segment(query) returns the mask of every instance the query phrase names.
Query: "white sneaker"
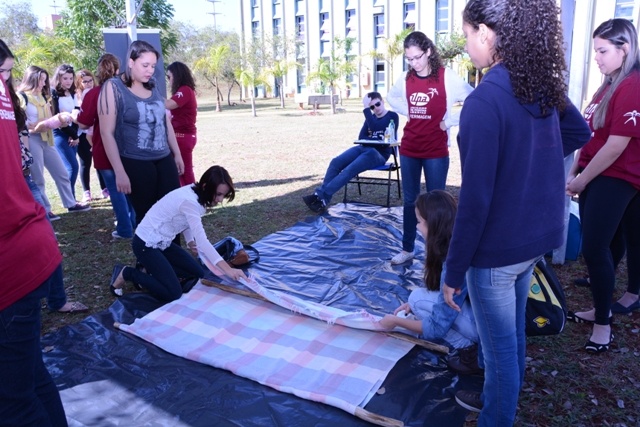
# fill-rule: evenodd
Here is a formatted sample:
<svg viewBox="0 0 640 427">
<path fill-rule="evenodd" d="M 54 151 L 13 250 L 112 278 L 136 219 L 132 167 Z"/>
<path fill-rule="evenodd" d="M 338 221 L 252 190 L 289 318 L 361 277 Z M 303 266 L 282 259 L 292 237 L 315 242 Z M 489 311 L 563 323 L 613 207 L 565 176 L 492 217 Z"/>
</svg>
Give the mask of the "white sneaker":
<svg viewBox="0 0 640 427">
<path fill-rule="evenodd" d="M 404 250 L 394 256 L 391 260 L 391 264 L 398 265 L 396 264 L 401 264 L 411 260 L 415 257 L 413 252 L 406 252 Z"/>
</svg>

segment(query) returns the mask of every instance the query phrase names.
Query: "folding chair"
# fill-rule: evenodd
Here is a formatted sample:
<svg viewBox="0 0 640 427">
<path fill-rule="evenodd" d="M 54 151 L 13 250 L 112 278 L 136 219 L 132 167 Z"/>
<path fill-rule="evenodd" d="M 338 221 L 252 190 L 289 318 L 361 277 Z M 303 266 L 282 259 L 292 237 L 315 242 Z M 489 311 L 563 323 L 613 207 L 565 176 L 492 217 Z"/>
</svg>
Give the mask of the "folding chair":
<svg viewBox="0 0 640 427">
<path fill-rule="evenodd" d="M 361 186 L 365 184 L 374 185 L 381 185 L 387 187 L 387 200 L 386 207 L 390 207 L 390 194 L 392 182 L 396 182 L 398 190 L 398 199 L 402 198 L 401 192 L 400 171 L 400 165 L 398 160 L 399 156 L 398 144 L 396 142 L 392 148 L 392 154 L 385 164 L 375 168 L 368 170 L 362 173 L 367 173 L 367 176 L 362 176 L 362 174 L 358 174 L 345 185 L 343 203 L 347 203 L 347 192 L 349 184 L 357 184 L 359 195 L 362 195 Z M 370 172 L 375 172 L 386 172 L 387 174 L 386 178 L 368 176 Z M 395 171 L 395 177 L 392 176 Z"/>
</svg>

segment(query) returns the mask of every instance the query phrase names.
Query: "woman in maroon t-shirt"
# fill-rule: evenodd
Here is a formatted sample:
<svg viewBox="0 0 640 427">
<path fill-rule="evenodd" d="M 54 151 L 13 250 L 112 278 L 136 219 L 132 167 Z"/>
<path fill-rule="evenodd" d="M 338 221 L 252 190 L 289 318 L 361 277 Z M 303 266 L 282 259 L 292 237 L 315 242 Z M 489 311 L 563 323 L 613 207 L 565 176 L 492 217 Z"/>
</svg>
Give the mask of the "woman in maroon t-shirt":
<svg viewBox="0 0 640 427">
<path fill-rule="evenodd" d="M 184 63 L 178 62 L 174 62 L 167 67 L 167 78 L 170 84 L 171 88 L 172 97 L 166 100 L 165 105 L 168 110 L 171 110 L 172 116 L 171 122 L 174 129 L 178 145 L 184 162 L 185 168 L 184 174 L 179 177 L 181 186 L 195 183 L 195 178 L 192 157 L 192 153 L 197 141 L 196 130 L 197 103 L 195 93 L 195 84 L 193 76 L 190 70 Z"/>
</svg>

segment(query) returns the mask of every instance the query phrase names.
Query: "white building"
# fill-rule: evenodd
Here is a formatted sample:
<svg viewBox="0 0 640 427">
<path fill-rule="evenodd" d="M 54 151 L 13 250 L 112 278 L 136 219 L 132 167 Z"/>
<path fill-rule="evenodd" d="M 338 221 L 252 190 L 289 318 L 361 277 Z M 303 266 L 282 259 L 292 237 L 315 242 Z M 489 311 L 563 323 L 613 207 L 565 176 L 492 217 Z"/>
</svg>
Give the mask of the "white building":
<svg viewBox="0 0 640 427">
<path fill-rule="evenodd" d="M 268 39 L 276 35 L 298 39 L 301 45 L 294 59 L 301 65 L 299 69 L 291 71 L 283 81 L 287 93 L 302 93 L 306 91 L 305 77 L 321 57 L 329 57 L 334 37 L 351 37 L 356 40 L 349 54 L 356 57 L 358 72 L 350 77 L 348 83 L 351 89 L 351 95 L 358 97 L 369 91 L 378 91 L 385 94 L 406 65 L 401 54 L 393 63 L 393 70 L 385 61 L 373 59 L 368 53 L 374 50 L 384 50 L 385 41 L 407 28 L 411 27 L 421 31 L 435 41 L 437 35 L 447 35 L 454 32 L 461 33 L 461 14 L 467 0 L 241 0 L 241 38 L 249 43 L 254 38 Z M 571 68 L 571 94 L 573 101 L 579 104 L 594 93 L 602 77 L 597 67 L 593 67 L 591 33 L 600 23 L 610 18 L 619 17 L 632 20 L 637 26 L 640 19 L 640 0 L 557 0 L 563 11 L 562 18 L 566 28 L 567 58 Z"/>
</svg>

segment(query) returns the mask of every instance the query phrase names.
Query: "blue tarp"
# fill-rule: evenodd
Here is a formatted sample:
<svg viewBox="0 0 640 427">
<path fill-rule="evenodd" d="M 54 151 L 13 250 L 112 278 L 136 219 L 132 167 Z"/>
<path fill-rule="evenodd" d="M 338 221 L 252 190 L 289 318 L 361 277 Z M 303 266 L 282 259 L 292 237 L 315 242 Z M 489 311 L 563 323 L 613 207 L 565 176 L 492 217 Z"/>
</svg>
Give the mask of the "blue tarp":
<svg viewBox="0 0 640 427">
<path fill-rule="evenodd" d="M 45 362 L 61 392 L 71 426 L 287 426 L 364 426 L 370 424 L 338 409 L 279 392 L 222 370 L 199 364 L 167 353 L 146 342 L 116 330 L 113 322 L 129 323 L 158 307 L 160 303 L 147 294 L 131 292 L 120 298 L 107 310 L 89 317 L 77 324 L 65 327 L 43 338 Z M 310 217 L 286 230 L 269 235 L 254 244 L 261 256 L 259 263 L 249 267 L 263 285 L 348 311 L 363 308 L 376 315 L 388 313 L 407 300 L 410 290 L 421 284 L 423 264 L 421 258 L 401 266 L 392 266 L 388 261 L 400 249 L 402 208 L 383 208 L 366 205 L 337 204 L 325 215 Z M 391 370 L 379 393 L 364 408 L 370 412 L 402 421 L 406 426 L 462 426 L 467 412 L 455 404 L 453 395 L 460 387 L 480 389 L 482 379 L 459 377 L 447 369 L 443 356 L 416 347 Z M 423 257 L 425 246 L 418 240 L 416 250 L 419 258 Z"/>
</svg>

